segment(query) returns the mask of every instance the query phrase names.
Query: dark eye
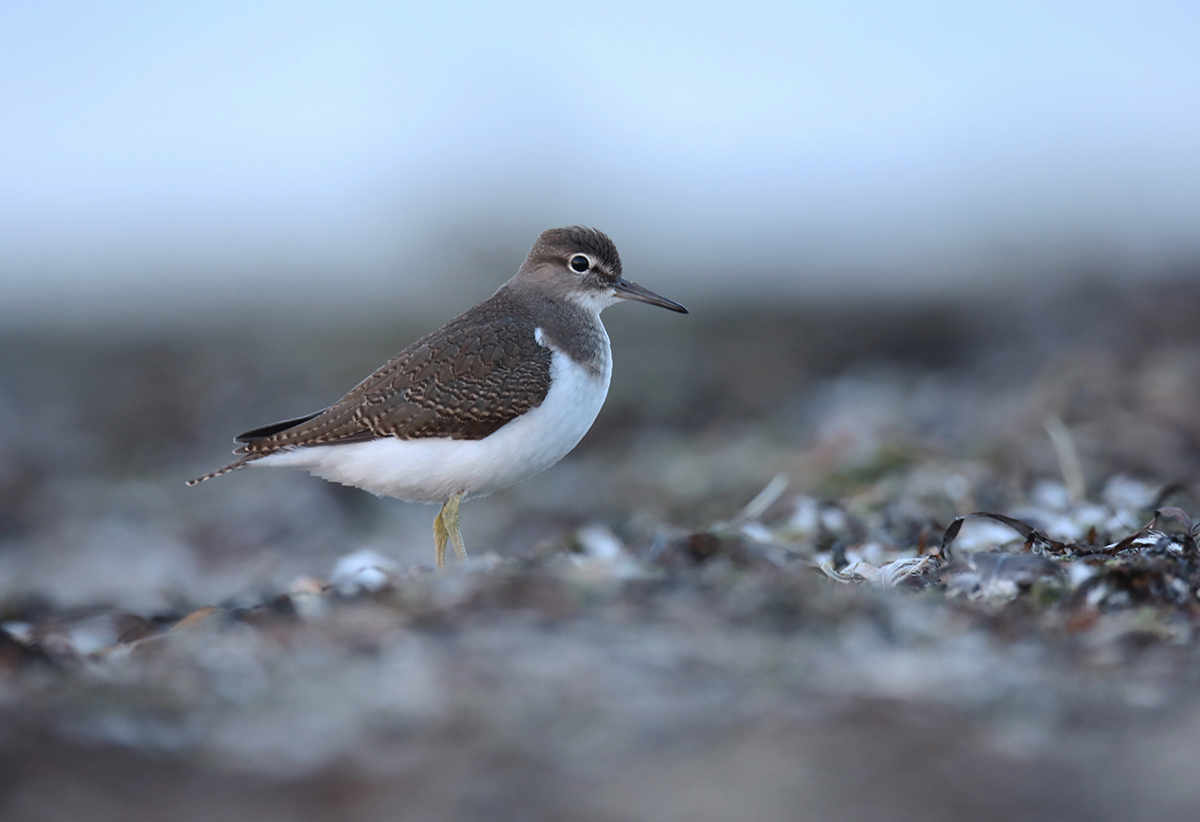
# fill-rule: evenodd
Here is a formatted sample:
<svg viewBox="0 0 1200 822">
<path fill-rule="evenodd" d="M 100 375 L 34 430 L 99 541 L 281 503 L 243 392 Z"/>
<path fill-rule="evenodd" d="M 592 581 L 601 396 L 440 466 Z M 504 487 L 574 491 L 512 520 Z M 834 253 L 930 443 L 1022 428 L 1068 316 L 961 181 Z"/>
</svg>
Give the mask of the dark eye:
<svg viewBox="0 0 1200 822">
<path fill-rule="evenodd" d="M 586 272 L 590 265 L 589 260 L 584 255 L 576 255 L 570 259 L 570 266 L 575 272 L 580 273 Z"/>
</svg>

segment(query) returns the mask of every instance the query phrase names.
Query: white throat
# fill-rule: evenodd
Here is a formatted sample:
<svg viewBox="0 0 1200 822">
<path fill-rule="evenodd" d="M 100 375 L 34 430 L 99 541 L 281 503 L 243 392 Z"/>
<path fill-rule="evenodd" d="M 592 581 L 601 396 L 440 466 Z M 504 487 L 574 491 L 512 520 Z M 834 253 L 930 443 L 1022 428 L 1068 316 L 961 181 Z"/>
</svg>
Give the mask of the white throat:
<svg viewBox="0 0 1200 822">
<path fill-rule="evenodd" d="M 582 309 L 592 314 L 598 319 L 601 312 L 606 308 L 612 305 L 620 299 L 612 288 L 601 291 L 592 290 L 578 291 L 571 294 L 569 298 L 572 303 Z"/>
</svg>

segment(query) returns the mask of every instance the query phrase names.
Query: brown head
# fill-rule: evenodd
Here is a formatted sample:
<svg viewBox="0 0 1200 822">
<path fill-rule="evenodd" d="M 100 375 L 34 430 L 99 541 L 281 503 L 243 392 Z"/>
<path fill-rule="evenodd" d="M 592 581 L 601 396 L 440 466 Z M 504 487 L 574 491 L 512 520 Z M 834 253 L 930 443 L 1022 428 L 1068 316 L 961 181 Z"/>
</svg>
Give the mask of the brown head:
<svg viewBox="0 0 1200 822">
<path fill-rule="evenodd" d="M 595 229 L 579 226 L 570 226 L 544 231 L 534 244 L 513 282 L 533 284 L 551 298 L 565 301 L 597 312 L 620 299 L 636 300 L 682 313 L 689 313 L 683 306 L 623 278 L 620 257 L 610 237 Z"/>
</svg>

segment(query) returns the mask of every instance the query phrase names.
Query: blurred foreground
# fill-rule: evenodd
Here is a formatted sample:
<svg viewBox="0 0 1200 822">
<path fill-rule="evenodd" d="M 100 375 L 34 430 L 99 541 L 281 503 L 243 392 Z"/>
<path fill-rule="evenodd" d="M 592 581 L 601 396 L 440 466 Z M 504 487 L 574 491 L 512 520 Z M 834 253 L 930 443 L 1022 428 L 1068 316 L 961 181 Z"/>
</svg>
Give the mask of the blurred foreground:
<svg viewBox="0 0 1200 822">
<path fill-rule="evenodd" d="M 1199 815 L 1200 667 L 1196 638 L 1200 573 L 1194 539 L 1167 519 L 1127 543 L 1163 504 L 1200 513 L 1200 277 L 1141 288 L 1090 287 L 937 306 L 698 309 L 682 323 L 624 306 L 606 313 L 616 361 L 610 401 L 581 447 L 545 474 L 462 509 L 471 566 L 432 574 L 431 508 L 378 499 L 298 474 L 249 469 L 191 490 L 182 481 L 221 464 L 233 433 L 323 406 L 428 327 L 187 332 L 186 336 L 25 336 L 0 343 L 0 815 L 4 820 L 321 819 L 636 820 L 715 819 L 1193 819 Z M 1018 517 L 1056 542 L 969 520 L 946 554 L 941 537 L 955 517 L 982 509 Z"/>
</svg>

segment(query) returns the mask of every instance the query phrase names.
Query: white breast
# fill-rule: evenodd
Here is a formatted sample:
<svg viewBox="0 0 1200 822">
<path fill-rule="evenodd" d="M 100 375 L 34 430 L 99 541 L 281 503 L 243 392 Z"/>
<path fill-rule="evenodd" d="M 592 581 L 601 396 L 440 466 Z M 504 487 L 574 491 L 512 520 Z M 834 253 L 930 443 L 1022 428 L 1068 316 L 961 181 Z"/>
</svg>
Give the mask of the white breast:
<svg viewBox="0 0 1200 822">
<path fill-rule="evenodd" d="M 361 443 L 304 447 L 277 453 L 251 463 L 258 466 L 299 467 L 325 479 L 408 501 L 443 502 L 462 490 L 469 496 L 482 496 L 515 483 L 553 465 L 575 447 L 593 423 L 606 397 L 611 375 L 611 357 L 607 335 L 603 338 L 603 368 L 598 375 L 552 347 L 551 388 L 540 406 L 511 421 L 480 441 L 437 438 L 404 440 L 390 438 Z M 546 345 L 539 328 L 535 333 L 540 344 Z"/>
</svg>

